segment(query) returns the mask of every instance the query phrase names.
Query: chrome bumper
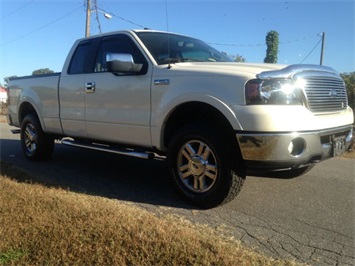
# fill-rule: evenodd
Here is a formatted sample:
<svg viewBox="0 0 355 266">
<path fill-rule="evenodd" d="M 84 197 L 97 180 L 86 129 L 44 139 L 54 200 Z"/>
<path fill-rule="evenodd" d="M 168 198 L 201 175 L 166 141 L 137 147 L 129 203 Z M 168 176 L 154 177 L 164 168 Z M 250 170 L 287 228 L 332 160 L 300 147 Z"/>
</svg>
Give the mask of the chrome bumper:
<svg viewBox="0 0 355 266">
<path fill-rule="evenodd" d="M 237 139 L 246 168 L 257 170 L 278 170 L 294 168 L 298 168 L 309 164 L 316 163 L 329 158 L 337 156 L 344 152 L 348 149 L 353 137 L 353 125 L 349 125 L 344 127 L 317 131 L 307 132 L 271 133 L 252 133 L 236 132 Z"/>
</svg>

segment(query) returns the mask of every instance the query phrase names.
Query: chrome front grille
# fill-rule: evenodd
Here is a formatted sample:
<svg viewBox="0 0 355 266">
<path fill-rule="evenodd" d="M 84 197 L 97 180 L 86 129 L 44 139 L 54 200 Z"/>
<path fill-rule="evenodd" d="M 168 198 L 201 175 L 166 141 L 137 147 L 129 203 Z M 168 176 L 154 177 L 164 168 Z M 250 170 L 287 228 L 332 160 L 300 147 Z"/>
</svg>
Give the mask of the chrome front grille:
<svg viewBox="0 0 355 266">
<path fill-rule="evenodd" d="M 307 101 L 307 106 L 312 112 L 317 113 L 321 113 L 336 112 L 341 111 L 346 109 L 348 105 L 347 95 L 345 86 L 343 80 L 336 76 L 309 75 L 305 75 L 303 78 L 305 82 L 304 85 L 304 91 Z"/>
</svg>

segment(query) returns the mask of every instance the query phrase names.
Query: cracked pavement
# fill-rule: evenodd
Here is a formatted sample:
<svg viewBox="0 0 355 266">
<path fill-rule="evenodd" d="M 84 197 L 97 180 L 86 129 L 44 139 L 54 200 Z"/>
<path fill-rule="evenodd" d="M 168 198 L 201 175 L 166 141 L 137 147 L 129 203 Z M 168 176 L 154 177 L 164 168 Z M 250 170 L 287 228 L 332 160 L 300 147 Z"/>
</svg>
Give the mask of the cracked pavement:
<svg viewBox="0 0 355 266">
<path fill-rule="evenodd" d="M 182 217 L 195 223 L 208 225 L 224 236 L 235 239 L 263 254 L 277 258 L 284 258 L 311 265 L 355 265 L 355 160 L 341 158 L 337 158 L 320 163 L 304 176 L 288 180 L 268 178 L 248 177 L 240 194 L 232 202 L 217 208 L 206 210 L 197 209 L 182 200 L 175 192 L 169 180 L 165 162 L 159 161 L 148 161 L 109 154 L 66 147 L 56 145 L 53 159 L 45 163 L 29 163 L 23 156 L 20 148 L 19 135 L 11 135 L 9 125 L 0 122 L 1 150 L 1 160 L 7 161 L 29 172 L 34 176 L 35 182 L 50 186 L 59 186 L 75 192 L 110 198 L 135 204 L 160 216 L 170 215 Z"/>
</svg>

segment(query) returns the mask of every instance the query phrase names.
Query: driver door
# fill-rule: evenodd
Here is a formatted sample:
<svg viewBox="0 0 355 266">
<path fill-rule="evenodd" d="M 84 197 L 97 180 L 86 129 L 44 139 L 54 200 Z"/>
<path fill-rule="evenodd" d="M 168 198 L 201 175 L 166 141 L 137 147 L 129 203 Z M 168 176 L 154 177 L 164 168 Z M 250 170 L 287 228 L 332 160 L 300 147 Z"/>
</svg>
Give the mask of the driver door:
<svg viewBox="0 0 355 266">
<path fill-rule="evenodd" d="M 122 34 L 118 34 L 113 36 L 103 37 L 100 43 L 96 59 L 94 72 L 86 75 L 85 82 L 85 116 L 87 136 L 94 139 L 112 142 L 121 142 L 139 145 L 150 145 L 150 95 L 151 73 L 151 67 L 148 67 L 148 62 L 129 35 Z M 107 55 L 114 53 L 120 53 L 131 54 L 135 62 L 143 64 L 142 70 L 138 73 L 114 73 L 108 72 L 106 59 Z"/>
</svg>

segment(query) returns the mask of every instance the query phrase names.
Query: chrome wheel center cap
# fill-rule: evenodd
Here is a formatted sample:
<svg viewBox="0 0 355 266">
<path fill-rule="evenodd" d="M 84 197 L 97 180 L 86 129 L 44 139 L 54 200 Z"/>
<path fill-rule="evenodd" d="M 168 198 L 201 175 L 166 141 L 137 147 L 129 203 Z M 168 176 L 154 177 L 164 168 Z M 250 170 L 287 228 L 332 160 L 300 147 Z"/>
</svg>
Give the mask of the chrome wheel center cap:
<svg viewBox="0 0 355 266">
<path fill-rule="evenodd" d="M 198 157 L 193 157 L 189 162 L 189 169 L 192 175 L 199 176 L 205 173 L 206 165 L 206 163 L 202 158 Z"/>
</svg>

